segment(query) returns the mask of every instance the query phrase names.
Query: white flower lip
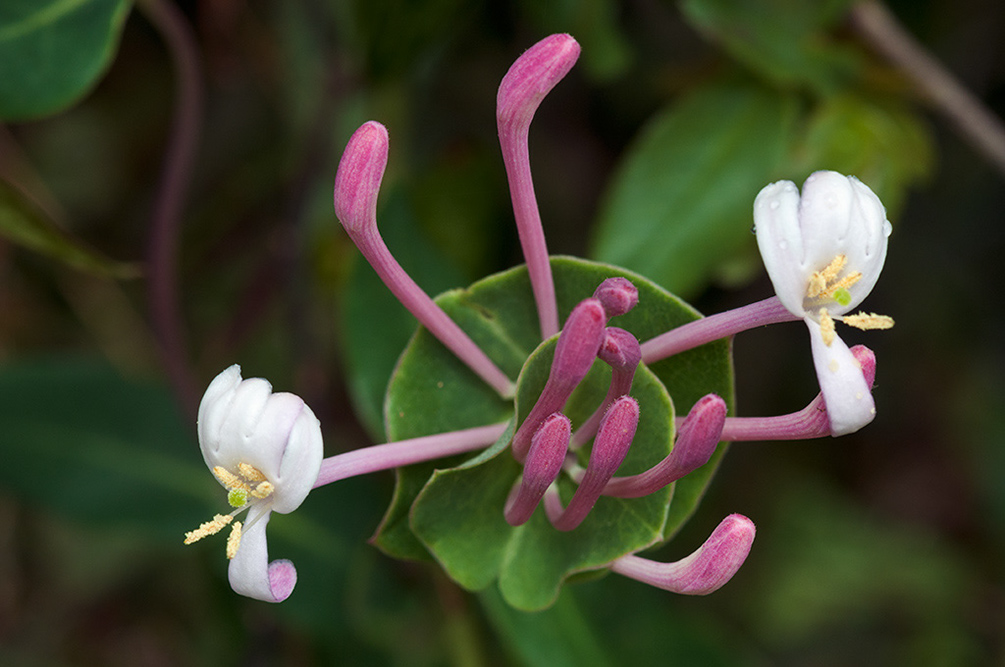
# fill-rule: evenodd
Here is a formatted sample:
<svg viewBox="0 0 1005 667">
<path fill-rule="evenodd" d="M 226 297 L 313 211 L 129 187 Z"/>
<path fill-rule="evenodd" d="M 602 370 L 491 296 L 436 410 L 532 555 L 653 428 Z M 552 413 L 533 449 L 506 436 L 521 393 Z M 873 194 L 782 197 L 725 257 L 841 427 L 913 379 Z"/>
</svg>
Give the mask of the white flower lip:
<svg viewBox="0 0 1005 667">
<path fill-rule="evenodd" d="M 801 195 L 792 181 L 780 181 L 764 187 L 755 200 L 753 213 L 758 247 L 779 301 L 795 316 L 804 319 L 810 331 L 814 364 L 826 406 L 832 434 L 836 436 L 856 431 L 874 418 L 875 405 L 861 370 L 845 343 L 833 333 L 833 321 L 857 307 L 873 289 L 884 264 L 891 227 L 880 199 L 858 179 L 831 171 L 819 171 L 806 178 Z M 824 283 L 840 288 L 817 291 L 809 287 L 814 279 Z M 822 276 L 830 267 L 835 267 L 832 275 Z"/>
<path fill-rule="evenodd" d="M 242 474 L 242 466 L 250 466 L 272 486 L 268 493 L 251 498 L 246 506 L 248 513 L 245 528 L 229 566 L 229 579 L 233 589 L 242 595 L 269 602 L 280 602 L 291 593 L 296 580 L 296 570 L 289 561 L 279 560 L 269 563 L 265 530 L 272 512 L 289 513 L 298 507 L 308 495 L 319 475 L 323 454 L 323 442 L 319 421 L 302 399 L 288 392 L 273 393 L 270 383 L 260 378 L 242 379 L 239 365 L 233 365 L 218 375 L 207 388 L 198 410 L 198 437 L 204 460 L 211 471 L 221 468 L 234 475 Z"/>
</svg>

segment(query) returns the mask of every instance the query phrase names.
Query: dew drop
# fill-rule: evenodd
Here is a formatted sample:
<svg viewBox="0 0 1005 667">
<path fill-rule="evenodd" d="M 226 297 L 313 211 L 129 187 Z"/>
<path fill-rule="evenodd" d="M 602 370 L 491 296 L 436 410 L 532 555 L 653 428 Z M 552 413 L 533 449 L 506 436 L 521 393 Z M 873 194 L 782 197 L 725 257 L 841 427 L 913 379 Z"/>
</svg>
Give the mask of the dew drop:
<svg viewBox="0 0 1005 667">
<path fill-rule="evenodd" d="M 777 210 L 780 206 L 780 202 L 777 200 L 772 200 L 769 205 L 772 210 Z"/>
<path fill-rule="evenodd" d="M 786 241 L 782 240 L 783 241 L 779 241 L 778 246 L 780 250 L 786 250 L 788 245 Z"/>
<path fill-rule="evenodd" d="M 837 197 L 832 193 L 828 193 L 825 197 L 824 202 L 827 208 L 833 209 L 837 207 L 838 202 Z"/>
</svg>

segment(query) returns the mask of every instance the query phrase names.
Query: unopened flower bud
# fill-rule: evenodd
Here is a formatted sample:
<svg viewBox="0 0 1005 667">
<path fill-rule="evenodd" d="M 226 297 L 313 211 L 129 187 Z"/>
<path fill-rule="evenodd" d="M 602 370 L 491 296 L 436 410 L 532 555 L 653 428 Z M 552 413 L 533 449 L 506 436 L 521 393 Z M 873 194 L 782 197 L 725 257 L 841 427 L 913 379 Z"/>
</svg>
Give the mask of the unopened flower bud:
<svg viewBox="0 0 1005 667">
<path fill-rule="evenodd" d="M 742 565 L 748 555 L 755 536 L 755 525 L 747 518 L 736 513 L 726 517 L 698 550 L 681 560 L 670 563 L 659 563 L 634 555 L 628 555 L 614 561 L 610 568 L 620 574 L 668 591 L 688 595 L 706 595 L 720 588 L 732 578 Z"/>
<path fill-rule="evenodd" d="M 629 279 L 622 277 L 613 277 L 603 281 L 594 293 L 594 297 L 602 303 L 609 318 L 625 314 L 634 308 L 638 302 L 638 290 Z"/>
</svg>

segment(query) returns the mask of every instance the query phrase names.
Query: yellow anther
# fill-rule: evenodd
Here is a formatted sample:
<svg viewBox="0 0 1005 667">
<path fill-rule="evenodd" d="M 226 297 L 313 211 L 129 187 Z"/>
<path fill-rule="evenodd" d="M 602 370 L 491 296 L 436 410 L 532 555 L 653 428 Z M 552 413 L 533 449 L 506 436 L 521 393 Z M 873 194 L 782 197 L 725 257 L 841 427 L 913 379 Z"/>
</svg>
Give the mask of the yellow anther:
<svg viewBox="0 0 1005 667">
<path fill-rule="evenodd" d="M 234 523 L 234 524 L 230 534 L 228 537 L 226 548 L 226 555 L 228 559 L 232 559 L 235 556 L 240 545 L 242 534 L 242 523 L 238 521 Z"/>
<path fill-rule="evenodd" d="M 827 288 L 826 281 L 821 272 L 815 272 L 810 277 L 807 286 L 806 296 L 810 298 L 815 298 L 825 293 Z"/>
<path fill-rule="evenodd" d="M 250 491 L 250 487 L 245 482 L 225 468 L 221 466 L 215 466 L 212 471 L 219 481 L 228 489 L 236 489 L 238 488 Z"/>
<path fill-rule="evenodd" d="M 843 254 L 839 254 L 831 261 L 829 265 L 819 272 L 824 281 L 828 284 L 835 280 L 847 263 L 847 257 Z"/>
<path fill-rule="evenodd" d="M 862 277 L 861 272 L 855 272 L 847 275 L 842 279 L 827 285 L 824 294 L 827 296 L 832 296 L 838 289 L 847 289 L 859 281 Z"/>
<path fill-rule="evenodd" d="M 829 347 L 836 338 L 836 334 L 834 321 L 828 312 L 825 308 L 820 308 L 818 313 L 820 322 L 822 337 L 825 345 Z"/>
<path fill-rule="evenodd" d="M 198 529 L 185 533 L 184 545 L 191 544 L 205 537 L 215 534 L 221 530 L 232 521 L 233 516 L 216 514 L 212 520 L 201 524 Z"/>
<path fill-rule="evenodd" d="M 891 329 L 894 325 L 894 321 L 892 317 L 871 313 L 860 312 L 854 315 L 846 315 L 841 320 L 846 324 L 853 327 L 865 330 L 880 329 Z"/>
<path fill-rule="evenodd" d="M 839 290 L 846 290 L 860 280 L 863 275 L 859 272 L 853 272 L 840 279 L 837 278 L 847 263 L 847 257 L 841 253 L 835 257 L 824 269 L 813 273 L 808 280 L 806 294 L 808 298 L 816 299 L 821 298 L 833 299 L 835 294 Z"/>
<path fill-rule="evenodd" d="M 250 492 L 252 496 L 258 499 L 264 499 L 273 493 L 274 487 L 269 481 L 262 481 Z"/>
<path fill-rule="evenodd" d="M 267 477 L 260 471 L 256 468 L 245 462 L 238 463 L 238 469 L 241 475 L 246 480 L 250 482 L 261 482 L 266 481 Z"/>
</svg>

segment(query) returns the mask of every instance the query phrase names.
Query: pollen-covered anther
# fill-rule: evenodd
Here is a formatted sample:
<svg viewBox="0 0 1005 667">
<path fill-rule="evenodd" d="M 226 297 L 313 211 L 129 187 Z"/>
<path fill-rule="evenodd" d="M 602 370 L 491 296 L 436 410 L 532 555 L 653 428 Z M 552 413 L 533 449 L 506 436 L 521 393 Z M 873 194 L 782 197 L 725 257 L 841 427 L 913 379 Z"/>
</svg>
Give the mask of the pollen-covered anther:
<svg viewBox="0 0 1005 667">
<path fill-rule="evenodd" d="M 212 470 L 215 477 L 228 489 L 241 489 L 246 491 L 250 491 L 250 487 L 245 481 L 222 466 L 215 466 Z"/>
<path fill-rule="evenodd" d="M 253 466 L 245 462 L 240 462 L 238 465 L 238 471 L 242 477 L 249 482 L 263 482 L 267 480 L 267 478 L 263 473 Z"/>
<path fill-rule="evenodd" d="M 818 312 L 821 331 L 823 341 L 828 347 L 832 344 L 836 337 L 836 333 L 834 320 L 828 312 L 826 308 L 820 308 L 819 312 Z"/>
<path fill-rule="evenodd" d="M 833 298 L 836 293 L 842 290 L 846 290 L 859 281 L 862 277 L 862 272 L 853 272 L 838 280 L 828 284 L 823 296 Z"/>
<path fill-rule="evenodd" d="M 839 254 L 823 269 L 812 274 L 808 280 L 806 294 L 809 299 L 829 299 L 844 303 L 846 299 L 850 301 L 850 296 L 846 290 L 861 280 L 863 274 L 858 271 L 850 273 L 839 279 L 838 277 L 847 264 L 847 257 L 843 254 Z"/>
<path fill-rule="evenodd" d="M 840 318 L 843 323 L 850 326 L 864 330 L 883 329 L 891 329 L 894 325 L 893 317 L 871 313 L 860 312 L 853 315 L 847 315 Z"/>
<path fill-rule="evenodd" d="M 807 292 L 808 297 L 815 298 L 824 295 L 829 291 L 828 287 L 837 277 L 847 262 L 847 257 L 843 254 L 839 254 L 822 270 L 813 273 L 808 281 Z"/>
<path fill-rule="evenodd" d="M 226 556 L 228 560 L 233 559 L 237 552 L 240 545 L 242 534 L 242 522 L 238 521 L 234 523 L 234 524 L 227 541 L 226 548 Z"/>
<path fill-rule="evenodd" d="M 217 514 L 211 521 L 205 522 L 196 529 L 185 534 L 184 544 L 188 545 L 198 541 L 208 536 L 218 533 L 232 521 L 233 515 L 225 515 Z"/>
<path fill-rule="evenodd" d="M 251 492 L 252 496 L 257 499 L 264 499 L 273 493 L 274 487 L 269 481 L 261 481 Z"/>
</svg>

